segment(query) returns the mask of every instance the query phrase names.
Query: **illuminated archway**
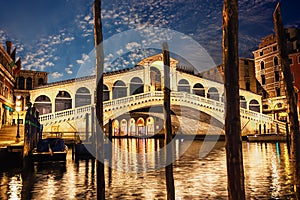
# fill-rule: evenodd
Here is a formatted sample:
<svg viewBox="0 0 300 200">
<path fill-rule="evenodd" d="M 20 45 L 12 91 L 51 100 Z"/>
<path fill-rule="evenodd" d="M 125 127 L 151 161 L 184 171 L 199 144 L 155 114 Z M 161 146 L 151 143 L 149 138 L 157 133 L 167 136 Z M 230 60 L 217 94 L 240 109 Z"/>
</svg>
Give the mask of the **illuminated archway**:
<svg viewBox="0 0 300 200">
<path fill-rule="evenodd" d="M 127 135 L 127 120 L 126 119 L 122 119 L 120 123 L 120 135 L 123 136 Z"/>
<path fill-rule="evenodd" d="M 144 119 L 140 117 L 137 121 L 137 127 L 138 131 L 137 129 L 137 135 L 145 135 L 145 131 L 146 133 L 145 128 L 145 124 Z"/>
<path fill-rule="evenodd" d="M 114 120 L 112 123 L 112 128 L 114 137 L 115 136 L 119 136 L 119 121 L 118 120 Z"/>
<path fill-rule="evenodd" d="M 148 117 L 146 120 L 146 134 L 149 135 L 154 135 L 155 132 L 153 131 L 155 130 L 154 127 L 154 121 L 153 117 Z"/>
</svg>

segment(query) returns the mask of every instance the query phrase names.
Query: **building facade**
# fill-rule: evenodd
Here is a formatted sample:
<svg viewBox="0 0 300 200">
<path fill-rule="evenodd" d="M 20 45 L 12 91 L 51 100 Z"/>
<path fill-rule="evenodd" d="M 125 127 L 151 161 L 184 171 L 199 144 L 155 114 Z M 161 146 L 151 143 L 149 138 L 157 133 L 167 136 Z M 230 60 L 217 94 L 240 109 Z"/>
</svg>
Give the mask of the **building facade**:
<svg viewBox="0 0 300 200">
<path fill-rule="evenodd" d="M 274 33 L 263 38 L 259 46 L 258 50 L 253 52 L 254 56 L 256 78 L 261 86 L 262 87 L 261 94 L 263 98 L 263 113 L 271 115 L 275 119 L 282 121 L 287 121 L 287 106 L 285 86 L 283 78 L 283 73 L 281 67 L 281 59 L 279 55 L 278 47 Z M 293 67 L 293 62 L 297 63 L 297 55 L 294 57 L 294 53 L 299 51 L 300 47 L 300 30 L 293 28 L 285 29 L 286 33 L 287 44 L 290 60 L 291 66 L 291 70 L 294 70 L 294 76 L 299 71 Z M 295 79 L 294 85 L 296 86 L 298 81 Z"/>
<path fill-rule="evenodd" d="M 13 72 L 13 65 L 15 61 L 12 57 L 12 47 L 12 43 L 7 41 L 6 46 L 7 44 L 6 49 L 0 44 L 0 118 L 1 122 L 0 124 L 0 128 L 4 125 L 11 125 L 13 121 L 13 113 L 15 105 L 14 100 L 13 90 L 15 82 L 15 80 Z"/>
<path fill-rule="evenodd" d="M 14 95 L 16 99 L 16 107 L 18 107 L 18 111 L 14 112 L 13 119 L 13 123 L 16 123 L 18 119 L 20 124 L 24 124 L 24 120 L 28 104 L 30 101 L 30 91 L 40 86 L 45 85 L 47 84 L 48 78 L 48 72 L 35 71 L 27 70 L 20 70 L 17 74 L 15 79 L 16 79 L 14 91 Z"/>
<path fill-rule="evenodd" d="M 249 58 L 239 58 L 239 87 L 244 90 L 254 92 L 252 93 L 256 93 L 258 92 L 257 79 L 256 81 L 254 60 Z M 222 64 L 218 66 L 200 73 L 199 75 L 204 78 L 218 82 L 223 83 L 224 81 L 224 65 Z"/>
</svg>

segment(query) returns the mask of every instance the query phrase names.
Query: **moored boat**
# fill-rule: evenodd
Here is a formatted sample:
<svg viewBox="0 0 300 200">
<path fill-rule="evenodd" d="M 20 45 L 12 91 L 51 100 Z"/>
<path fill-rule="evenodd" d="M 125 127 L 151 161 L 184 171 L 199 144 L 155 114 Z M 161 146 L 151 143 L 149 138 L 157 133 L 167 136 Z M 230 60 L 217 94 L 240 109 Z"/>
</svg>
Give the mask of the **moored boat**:
<svg viewBox="0 0 300 200">
<path fill-rule="evenodd" d="M 251 135 L 247 136 L 247 140 L 250 142 L 282 142 L 286 141 L 286 135 L 281 134 L 277 134 L 275 133 L 273 134 L 261 134 Z"/>
<path fill-rule="evenodd" d="M 66 156 L 68 151 L 68 147 L 65 144 L 63 139 L 59 138 L 46 138 L 48 139 L 43 139 L 38 142 L 37 147 L 32 150 L 31 154 L 33 161 L 66 161 Z"/>
</svg>

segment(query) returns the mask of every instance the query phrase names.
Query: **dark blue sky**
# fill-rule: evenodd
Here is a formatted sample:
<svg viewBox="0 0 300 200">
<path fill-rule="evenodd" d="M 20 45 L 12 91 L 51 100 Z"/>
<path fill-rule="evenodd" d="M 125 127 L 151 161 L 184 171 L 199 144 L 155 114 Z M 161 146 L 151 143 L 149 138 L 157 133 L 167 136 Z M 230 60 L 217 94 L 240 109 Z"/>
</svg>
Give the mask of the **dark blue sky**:
<svg viewBox="0 0 300 200">
<path fill-rule="evenodd" d="M 132 66 L 144 57 L 160 51 L 158 47 L 155 51 L 144 48 L 153 46 L 154 41 L 162 39 L 162 30 L 172 30 L 166 40 L 176 38 L 173 33 L 181 38 L 190 38 L 208 52 L 216 64 L 221 64 L 222 12 L 222 0 L 131 0 L 126 1 L 114 0 L 102 0 L 102 16 L 104 40 L 107 41 L 104 46 L 104 51 L 109 52 L 106 56 L 113 64 L 106 64 L 107 70 L 121 69 Z M 93 66 L 93 61 L 88 62 L 86 59 L 93 57 L 93 1 L 89 0 L 11 0 L 9 1 L 1 1 L 0 24 L 0 37 L 2 46 L 8 40 L 12 40 L 17 49 L 17 55 L 21 57 L 24 69 L 38 70 L 50 72 L 49 81 L 52 82 L 76 77 L 78 69 L 85 63 Z M 239 56 L 252 58 L 252 51 L 256 49 L 262 37 L 273 33 L 273 22 L 272 15 L 277 2 L 273 0 L 239 0 Z M 284 24 L 289 27 L 294 26 L 299 27 L 300 23 L 299 11 L 300 5 L 300 0 L 282 0 L 281 7 Z M 175 47 L 169 51 L 177 53 L 181 51 L 193 53 L 192 44 L 187 43 L 184 45 L 183 41 L 174 46 L 171 41 L 170 47 Z M 126 34 L 131 30 L 137 30 L 140 35 L 132 34 Z M 147 28 L 156 27 L 155 31 Z M 93 73 L 92 69 L 87 73 Z"/>
</svg>

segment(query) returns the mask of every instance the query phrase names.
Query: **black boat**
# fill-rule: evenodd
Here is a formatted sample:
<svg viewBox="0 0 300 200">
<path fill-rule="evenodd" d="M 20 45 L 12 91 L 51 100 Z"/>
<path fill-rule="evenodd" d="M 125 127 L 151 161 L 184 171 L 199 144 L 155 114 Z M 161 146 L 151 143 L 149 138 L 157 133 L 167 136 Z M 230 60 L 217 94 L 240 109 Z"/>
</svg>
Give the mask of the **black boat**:
<svg viewBox="0 0 300 200">
<path fill-rule="evenodd" d="M 66 161 L 66 157 L 68 150 L 68 148 L 65 144 L 63 139 L 59 138 L 46 138 L 48 139 L 43 139 L 38 142 L 37 147 L 33 149 L 31 153 L 32 159 L 34 161 Z"/>
</svg>

